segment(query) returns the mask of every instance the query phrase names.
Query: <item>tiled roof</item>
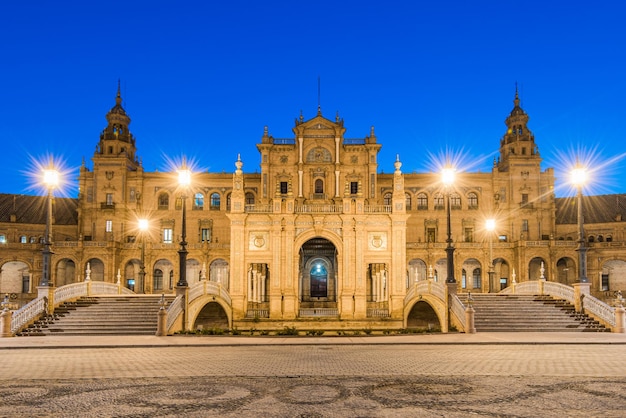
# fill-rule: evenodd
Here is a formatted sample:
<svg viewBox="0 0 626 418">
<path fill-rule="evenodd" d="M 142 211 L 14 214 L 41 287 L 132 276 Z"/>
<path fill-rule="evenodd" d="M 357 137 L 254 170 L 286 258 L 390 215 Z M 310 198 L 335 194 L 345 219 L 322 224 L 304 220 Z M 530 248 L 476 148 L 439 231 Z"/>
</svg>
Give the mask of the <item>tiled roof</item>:
<svg viewBox="0 0 626 418">
<path fill-rule="evenodd" d="M 42 224 L 46 224 L 46 196 L 16 195 L 18 194 L 0 194 L 0 222 L 11 222 L 11 216 L 15 214 L 15 222 L 19 223 Z M 55 197 L 53 201 L 53 215 L 54 223 L 58 225 L 77 225 L 78 219 L 77 208 L 78 200 L 73 198 L 65 198 Z"/>
<path fill-rule="evenodd" d="M 584 223 L 607 223 L 619 221 L 626 221 L 626 194 L 609 194 L 611 195 L 582 196 L 583 217 Z M 556 224 L 577 224 L 577 197 L 569 197 L 567 198 L 556 198 Z"/>
</svg>

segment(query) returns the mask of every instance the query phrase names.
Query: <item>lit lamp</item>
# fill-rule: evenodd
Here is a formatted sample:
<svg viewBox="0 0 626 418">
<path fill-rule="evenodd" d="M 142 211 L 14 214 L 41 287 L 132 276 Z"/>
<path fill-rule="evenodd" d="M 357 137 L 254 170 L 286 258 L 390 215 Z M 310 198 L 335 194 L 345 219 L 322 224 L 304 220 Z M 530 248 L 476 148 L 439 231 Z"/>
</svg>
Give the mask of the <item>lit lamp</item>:
<svg viewBox="0 0 626 418">
<path fill-rule="evenodd" d="M 54 188 L 58 186 L 59 182 L 59 172 L 53 168 L 52 162 L 50 162 L 49 167 L 43 171 L 43 182 L 48 190 L 47 199 L 46 223 L 42 254 L 43 262 L 43 268 L 42 277 L 40 285 L 47 287 L 54 286 L 51 282 L 51 255 L 53 254 L 50 248 L 51 244 L 52 205 Z"/>
<path fill-rule="evenodd" d="M 577 211 L 578 233 L 578 247 L 577 249 L 579 257 L 579 283 L 588 283 L 587 272 L 587 264 L 586 253 L 587 249 L 585 245 L 583 221 L 582 194 L 582 189 L 588 178 L 587 170 L 577 162 L 575 167 L 571 173 L 571 181 L 577 189 Z"/>
<path fill-rule="evenodd" d="M 451 209 L 450 190 L 455 178 L 455 171 L 452 167 L 448 166 L 442 170 L 442 181 L 445 185 L 447 205 L 447 245 L 446 249 L 447 259 L 447 274 L 446 283 L 456 283 L 454 276 L 454 261 L 453 257 L 455 248 L 452 246 L 451 229 Z"/>
<path fill-rule="evenodd" d="M 495 230 L 496 222 L 495 224 L 495 219 L 491 218 L 486 220 L 485 227 L 489 234 L 489 268 L 488 273 L 489 283 L 489 287 L 491 291 L 495 290 L 494 278 L 495 272 L 494 273 L 493 254 L 493 234 Z"/>
<path fill-rule="evenodd" d="M 137 293 L 144 293 L 145 283 L 145 233 L 149 227 L 149 223 L 147 219 L 138 219 L 138 227 L 140 231 L 141 249 L 141 256 L 140 265 L 139 278 L 137 286 Z"/>
<path fill-rule="evenodd" d="M 183 162 L 183 168 L 178 171 L 178 177 L 179 185 L 182 189 L 183 193 L 181 197 L 182 201 L 182 231 L 179 254 L 179 280 L 176 287 L 187 287 L 188 285 L 186 278 L 186 260 L 188 252 L 186 248 L 187 243 L 186 240 L 186 193 L 188 188 L 191 183 L 191 171 L 185 167 L 187 165 Z"/>
</svg>

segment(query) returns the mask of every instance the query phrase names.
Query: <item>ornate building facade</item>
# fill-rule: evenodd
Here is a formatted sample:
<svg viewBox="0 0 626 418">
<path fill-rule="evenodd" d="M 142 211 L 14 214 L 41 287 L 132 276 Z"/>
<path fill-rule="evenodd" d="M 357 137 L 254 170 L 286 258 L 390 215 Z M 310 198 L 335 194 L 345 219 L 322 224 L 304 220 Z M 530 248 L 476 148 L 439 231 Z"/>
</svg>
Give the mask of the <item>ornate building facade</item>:
<svg viewBox="0 0 626 418">
<path fill-rule="evenodd" d="M 197 328 L 225 317 L 230 327 L 253 319 L 269 327 L 321 318 L 327 322 L 348 321 L 358 324 L 386 321 L 404 327 L 419 304 L 406 298 L 413 284 L 423 281 L 443 282 L 452 275 L 457 292 L 497 292 L 516 282 L 544 279 L 570 285 L 577 281 L 578 273 L 576 200 L 554 197 L 554 169 L 541 170 L 541 156 L 516 92 L 513 109 L 505 120 L 506 130 L 500 141 L 500 152 L 490 172 L 459 172 L 453 186 L 444 187 L 438 173 L 403 173 L 399 156 L 393 173 L 384 174 L 379 171 L 378 153 L 381 147 L 373 127 L 364 138 L 345 138 L 344 120 L 324 118 L 320 108 L 313 119 L 296 118 L 292 138 L 273 138 L 266 127 L 257 147 L 261 158 L 260 173 L 244 173 L 244 162 L 237 158 L 234 173 L 194 173 L 190 187 L 180 188 L 173 173 L 144 171 L 138 158 L 136 141 L 118 89 L 115 106 L 106 114 L 107 122 L 92 158 L 93 168 L 80 167 L 78 199 L 54 198 L 52 280 L 56 287 L 85 280 L 118 282 L 138 293 L 175 293 L 178 279 L 180 241 L 187 235 L 186 277 L 190 286 L 203 281 L 216 283 L 228 296 L 228 303 L 221 300 L 199 308 L 188 326 Z M 21 305 L 35 296 L 42 274 L 41 251 L 45 220 L 45 197 L 0 194 L 0 290 Z M 586 243 L 592 295 L 608 300 L 616 290 L 626 291 L 625 195 L 584 197 Z M 453 274 L 446 270 L 447 224 L 455 250 Z M 496 231 L 487 231 L 484 226 L 487 218 L 496 218 Z M 145 233 L 138 229 L 138 219 L 148 219 L 150 227 Z"/>
</svg>

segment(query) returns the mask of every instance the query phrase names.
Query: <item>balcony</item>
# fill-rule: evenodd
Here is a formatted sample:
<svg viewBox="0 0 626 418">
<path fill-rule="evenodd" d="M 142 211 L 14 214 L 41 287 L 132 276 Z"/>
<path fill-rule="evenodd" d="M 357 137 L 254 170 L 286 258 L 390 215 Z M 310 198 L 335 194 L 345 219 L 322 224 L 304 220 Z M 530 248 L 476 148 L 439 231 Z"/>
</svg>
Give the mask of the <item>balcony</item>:
<svg viewBox="0 0 626 418">
<path fill-rule="evenodd" d="M 100 204 L 100 208 L 103 210 L 114 210 L 115 208 L 115 203 L 111 202 L 103 202 Z"/>
</svg>

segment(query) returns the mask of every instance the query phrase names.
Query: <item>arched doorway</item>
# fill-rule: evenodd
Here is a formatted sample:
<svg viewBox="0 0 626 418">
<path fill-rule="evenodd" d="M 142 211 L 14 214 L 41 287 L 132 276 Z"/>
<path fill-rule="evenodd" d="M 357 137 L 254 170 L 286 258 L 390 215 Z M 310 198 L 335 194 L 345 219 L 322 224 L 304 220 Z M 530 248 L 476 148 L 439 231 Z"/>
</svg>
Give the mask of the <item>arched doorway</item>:
<svg viewBox="0 0 626 418">
<path fill-rule="evenodd" d="M 408 288 L 415 283 L 419 281 L 428 279 L 427 267 L 425 262 L 420 259 L 412 259 L 409 263 L 408 267 L 406 288 Z"/>
<path fill-rule="evenodd" d="M 229 265 L 227 261 L 223 259 L 217 259 L 210 263 L 209 276 L 209 280 L 215 282 L 219 283 L 227 290 L 229 290 Z"/>
<path fill-rule="evenodd" d="M 0 272 L 0 293 L 4 298 L 4 294 L 23 293 L 30 293 L 30 276 L 29 267 L 26 263 L 19 261 L 11 261 L 2 265 Z"/>
<path fill-rule="evenodd" d="M 91 281 L 104 281 L 104 264 L 101 260 L 96 258 L 93 258 L 88 260 L 87 264 L 85 266 L 85 277 L 86 279 L 88 274 Z"/>
<path fill-rule="evenodd" d="M 563 257 L 557 261 L 556 265 L 558 280 L 559 283 L 567 285 L 571 285 L 577 281 L 577 273 L 574 261 L 572 258 L 567 257 Z"/>
<path fill-rule="evenodd" d="M 335 247 L 329 240 L 322 238 L 313 238 L 303 244 L 300 250 L 300 278 L 301 302 L 336 302 L 337 268 L 337 252 Z"/>
<path fill-rule="evenodd" d="M 58 288 L 65 285 L 74 283 L 76 279 L 76 267 L 74 261 L 70 259 L 65 258 L 58 261 L 56 268 L 56 276 L 55 283 Z"/>
<path fill-rule="evenodd" d="M 529 263 L 528 270 L 528 280 L 538 280 L 543 279 L 548 280 L 547 273 L 546 264 L 544 259 L 540 257 L 536 257 L 531 259 Z"/>
</svg>

